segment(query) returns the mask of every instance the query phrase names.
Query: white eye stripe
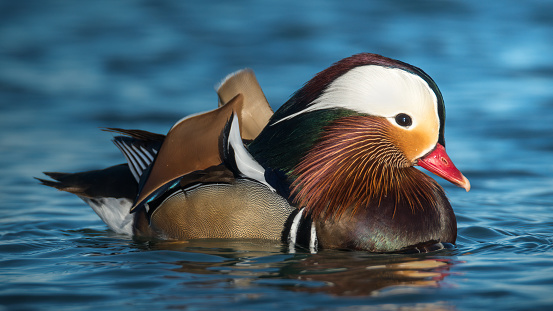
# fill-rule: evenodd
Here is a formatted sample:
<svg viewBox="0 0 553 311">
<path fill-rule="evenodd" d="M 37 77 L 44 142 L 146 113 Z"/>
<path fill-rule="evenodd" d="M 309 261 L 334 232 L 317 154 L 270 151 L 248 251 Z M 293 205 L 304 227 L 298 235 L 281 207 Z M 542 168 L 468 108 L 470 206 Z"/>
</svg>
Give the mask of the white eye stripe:
<svg viewBox="0 0 553 311">
<path fill-rule="evenodd" d="M 394 119 L 398 113 L 407 113 L 412 119 L 412 127 L 416 127 L 418 119 L 427 121 L 429 114 L 439 127 L 438 106 L 437 97 L 426 81 L 420 77 L 404 70 L 373 65 L 355 67 L 332 82 L 323 93 L 303 110 L 277 121 L 273 125 L 301 114 L 318 110 L 337 108 L 349 109 L 360 113 Z"/>
</svg>

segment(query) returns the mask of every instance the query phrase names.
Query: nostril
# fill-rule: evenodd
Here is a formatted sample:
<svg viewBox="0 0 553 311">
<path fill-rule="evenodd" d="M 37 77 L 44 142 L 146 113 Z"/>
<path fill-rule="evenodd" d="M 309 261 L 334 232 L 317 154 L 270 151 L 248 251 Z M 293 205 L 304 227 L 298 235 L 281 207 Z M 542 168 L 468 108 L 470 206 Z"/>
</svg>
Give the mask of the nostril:
<svg viewBox="0 0 553 311">
<path fill-rule="evenodd" d="M 441 160 L 443 164 L 447 166 L 448 164 L 449 166 L 449 163 L 447 159 L 443 157 L 441 157 Z"/>
</svg>

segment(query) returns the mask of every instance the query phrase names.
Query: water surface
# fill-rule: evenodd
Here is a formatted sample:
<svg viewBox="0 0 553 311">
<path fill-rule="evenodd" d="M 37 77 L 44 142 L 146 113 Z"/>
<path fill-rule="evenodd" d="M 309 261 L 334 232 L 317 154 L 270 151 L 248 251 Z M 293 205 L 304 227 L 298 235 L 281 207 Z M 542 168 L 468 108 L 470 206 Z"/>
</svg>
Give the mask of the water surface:
<svg viewBox="0 0 553 311">
<path fill-rule="evenodd" d="M 0 2 L 0 277 L 0 310 L 97 310 L 101 308 L 122 310 L 205 309 L 276 310 L 396 310 L 400 309 L 459 310 L 545 310 L 553 307 L 553 57 L 553 4 L 543 1 L 391 1 L 279 2 L 227 1 L 195 3 L 159 1 L 101 1 L 79 2 L 53 1 Z M 322 251 L 317 254 L 290 253 L 278 243 L 259 241 L 231 241 L 209 240 L 183 242 L 137 241 L 110 232 L 89 207 L 77 198 L 39 185 L 32 177 L 44 171 L 77 171 L 101 168 L 124 160 L 99 127 L 139 128 L 164 134 L 181 116 L 215 108 L 217 99 L 213 86 L 232 71 L 246 67 L 254 69 L 270 103 L 277 108 L 308 79 L 333 62 L 359 52 L 375 52 L 420 66 L 435 79 L 442 91 L 447 107 L 446 140 L 449 154 L 473 185 L 469 194 L 442 181 L 458 217 L 459 235 L 456 249 L 421 255 L 378 255 L 361 252 Z"/>
</svg>

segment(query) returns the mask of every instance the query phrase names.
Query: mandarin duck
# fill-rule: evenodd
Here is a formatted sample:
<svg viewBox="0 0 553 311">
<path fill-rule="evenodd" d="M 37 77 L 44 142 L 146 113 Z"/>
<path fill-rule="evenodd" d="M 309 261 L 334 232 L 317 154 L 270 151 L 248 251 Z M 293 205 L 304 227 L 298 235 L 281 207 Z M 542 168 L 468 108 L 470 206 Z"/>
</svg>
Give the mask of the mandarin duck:
<svg viewBox="0 0 553 311">
<path fill-rule="evenodd" d="M 445 109 L 442 95 L 435 82 L 421 69 L 403 62 L 374 54 L 362 53 L 341 60 L 314 76 L 274 113 L 270 107 L 252 71 L 245 69 L 227 76 L 217 89 L 219 104 L 218 109 L 180 119 L 165 136 L 140 130 L 104 129 L 119 134 L 112 139 L 128 162 L 100 170 L 75 173 L 45 172 L 52 180 L 39 179 L 43 184 L 75 194 L 88 203 L 106 224 L 114 231 L 145 238 L 184 240 L 204 238 L 282 240 L 293 253 L 297 246 L 315 252 L 319 249 L 343 249 L 381 252 L 430 251 L 454 244 L 457 232 L 456 217 L 442 187 L 430 177 L 413 166 L 420 166 L 469 192 L 470 183 L 455 166 L 445 151 L 444 131 Z"/>
</svg>

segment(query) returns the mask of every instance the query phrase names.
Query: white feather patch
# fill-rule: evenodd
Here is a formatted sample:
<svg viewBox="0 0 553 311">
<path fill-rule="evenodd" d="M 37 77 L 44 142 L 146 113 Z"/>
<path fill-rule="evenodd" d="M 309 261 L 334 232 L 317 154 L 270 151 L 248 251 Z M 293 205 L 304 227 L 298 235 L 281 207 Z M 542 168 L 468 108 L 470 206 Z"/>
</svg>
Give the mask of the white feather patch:
<svg viewBox="0 0 553 311">
<path fill-rule="evenodd" d="M 236 164 L 240 173 L 244 176 L 258 181 L 266 185 L 270 189 L 275 193 L 275 189 L 270 186 L 265 179 L 265 170 L 251 155 L 247 150 L 243 144 L 240 132 L 238 118 L 235 113 L 232 121 L 228 141 L 228 145 L 232 146 L 234 153 Z"/>
<path fill-rule="evenodd" d="M 310 253 L 315 254 L 313 253 L 317 253 L 318 239 L 317 239 L 315 223 L 313 221 L 311 225 L 310 240 L 310 246 L 309 244 Z"/>
<path fill-rule="evenodd" d="M 289 248 L 289 252 L 291 253 L 295 253 L 295 246 L 297 238 L 297 234 L 299 227 L 300 221 L 303 213 L 303 209 L 301 209 L 296 215 L 293 220 L 288 237 Z"/>
<path fill-rule="evenodd" d="M 393 118 L 399 113 L 407 113 L 413 118 L 413 128 L 417 122 L 436 122 L 439 127 L 439 120 L 436 96 L 428 84 L 419 76 L 397 68 L 391 68 L 374 65 L 367 65 L 353 68 L 332 82 L 322 93 L 319 97 L 312 102 L 303 110 L 279 120 L 275 124 L 302 114 L 313 111 L 326 109 L 339 108 L 352 110 L 360 113 L 388 118 Z M 430 114 L 431 120 L 426 119 Z"/>
<path fill-rule="evenodd" d="M 132 205 L 132 201 L 124 198 L 96 198 L 92 199 L 84 197 L 80 198 L 87 203 L 91 207 L 110 229 L 120 234 L 132 235 L 133 233 L 132 227 L 134 215 L 129 213 L 129 211 Z"/>
<path fill-rule="evenodd" d="M 128 144 L 124 141 L 114 140 L 115 145 L 117 146 L 124 155 L 127 161 L 129 168 L 135 179 L 138 182 L 144 170 L 153 162 L 156 153 L 155 149 L 151 152 L 147 150 L 141 146 L 139 148 L 132 144 Z"/>
</svg>

